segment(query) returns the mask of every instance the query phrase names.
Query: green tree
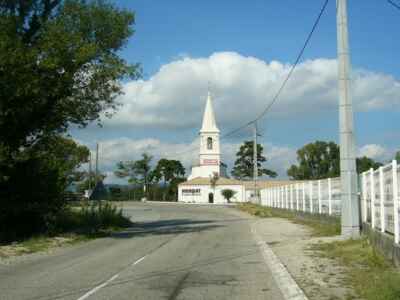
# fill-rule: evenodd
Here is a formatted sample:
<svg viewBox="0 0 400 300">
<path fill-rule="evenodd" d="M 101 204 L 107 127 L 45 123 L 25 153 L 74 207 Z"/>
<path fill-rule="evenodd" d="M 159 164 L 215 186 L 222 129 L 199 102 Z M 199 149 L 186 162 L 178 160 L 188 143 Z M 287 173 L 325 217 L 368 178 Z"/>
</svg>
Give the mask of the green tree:
<svg viewBox="0 0 400 300">
<path fill-rule="evenodd" d="M 121 92 L 121 85 L 118 81 L 125 76 L 138 76 L 138 66 L 131 66 L 118 56 L 119 51 L 133 32 L 134 15 L 129 11 L 120 9 L 107 1 L 53 0 L 10 0 L 0 2 L 0 143 L 6 146 L 10 156 L 23 147 L 25 149 L 33 145 L 42 137 L 54 132 L 64 132 L 72 125 L 86 126 L 91 121 L 98 120 L 102 111 L 107 110 L 109 115 L 116 107 L 115 99 Z"/>
<path fill-rule="evenodd" d="M 317 141 L 313 143 L 309 143 L 297 151 L 297 157 L 298 165 L 292 165 L 287 172 L 289 177 L 296 180 L 308 180 L 321 179 L 331 177 L 336 177 L 340 175 L 340 166 L 339 147 L 336 143 L 332 142 Z"/>
<path fill-rule="evenodd" d="M 395 157 L 395 159 L 399 165 L 400 163 L 400 151 L 397 151 Z"/>
<path fill-rule="evenodd" d="M 237 159 L 236 160 L 232 172 L 232 176 L 238 179 L 247 179 L 253 177 L 253 172 L 254 166 L 253 168 L 254 145 L 252 141 L 245 141 L 236 154 Z M 271 170 L 262 167 L 262 163 L 266 162 L 266 158 L 263 154 L 263 147 L 261 144 L 257 144 L 257 156 L 258 176 L 266 175 L 273 178 L 277 176 L 277 173 Z"/>
<path fill-rule="evenodd" d="M 143 185 L 145 191 L 148 196 L 148 189 L 150 181 L 152 178 L 152 172 L 151 161 L 153 157 L 145 153 L 142 154 L 142 159 L 134 161 L 128 161 L 122 162 L 122 161 L 117 164 L 117 169 L 114 173 L 117 177 L 122 178 L 127 178 L 130 184 L 138 184 Z"/>
<path fill-rule="evenodd" d="M 35 230 L 46 227 L 44 216 L 53 216 L 61 206 L 59 200 L 63 198 L 63 186 L 77 174 L 69 174 L 70 167 L 65 164 L 66 150 L 63 157 L 55 148 L 53 140 L 73 126 L 84 127 L 92 121 L 99 121 L 101 115 L 111 116 L 117 107 L 115 99 L 122 91 L 121 79 L 128 77 L 137 78 L 140 74 L 140 66 L 127 64 L 118 54 L 133 32 L 134 14 L 106 1 L 86 0 L 9 0 L 0 2 L 0 197 L 0 224 L 13 228 L 18 232 Z M 30 224 L 30 229 L 21 223 Z"/>
<path fill-rule="evenodd" d="M 1 201 L 0 214 L 0 241 L 11 240 L 28 236 L 32 234 L 46 231 L 53 222 L 56 215 L 63 207 L 65 203 L 64 198 L 64 192 L 70 183 L 80 178 L 79 170 L 80 166 L 88 160 L 89 154 L 89 150 L 85 147 L 79 145 L 72 140 L 59 136 L 52 136 L 41 140 L 36 144 L 25 152 L 23 157 L 16 161 L 7 181 L 0 182 L 0 197 Z M 48 143 L 52 145 L 51 149 L 48 148 Z"/>
<path fill-rule="evenodd" d="M 340 151 L 339 146 L 333 142 L 315 141 L 317 142 L 307 144 L 297 151 L 297 157 L 298 165 L 293 165 L 288 169 L 287 173 L 290 178 L 296 180 L 315 180 L 336 177 L 340 176 Z M 356 158 L 357 172 L 360 173 L 372 168 L 377 169 L 381 164 L 367 157 Z"/>
<path fill-rule="evenodd" d="M 185 169 L 181 163 L 181 162 L 176 160 L 160 159 L 157 164 L 153 172 L 154 179 L 158 182 L 162 180 L 164 185 L 163 200 L 165 201 L 167 192 L 169 194 L 174 193 L 176 187 L 179 183 L 179 179 L 183 179 L 185 174 Z"/>
<path fill-rule="evenodd" d="M 230 202 L 230 200 L 236 193 L 237 192 L 230 189 L 223 189 L 221 192 L 221 193 L 225 199 L 226 199 L 229 204 Z"/>
<path fill-rule="evenodd" d="M 362 173 L 371 169 L 371 168 L 375 170 L 382 166 L 383 166 L 383 164 L 379 162 L 377 162 L 372 159 L 365 156 L 359 158 L 358 157 L 356 161 L 357 165 L 357 173 Z"/>
</svg>

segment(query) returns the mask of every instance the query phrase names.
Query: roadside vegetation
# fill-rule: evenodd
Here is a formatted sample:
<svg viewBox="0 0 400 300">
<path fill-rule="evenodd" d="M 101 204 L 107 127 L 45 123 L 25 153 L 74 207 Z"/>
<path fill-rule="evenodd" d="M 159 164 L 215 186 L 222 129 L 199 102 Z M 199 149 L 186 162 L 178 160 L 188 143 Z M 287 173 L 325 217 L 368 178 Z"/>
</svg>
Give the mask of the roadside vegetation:
<svg viewBox="0 0 400 300">
<path fill-rule="evenodd" d="M 289 220 L 294 223 L 304 225 L 310 227 L 313 236 L 334 236 L 340 234 L 340 219 L 335 217 L 321 216 L 305 213 L 298 213 L 287 210 L 274 208 L 266 207 L 260 205 L 248 203 L 238 205 L 239 209 L 248 213 L 252 215 L 264 218 L 284 218 Z"/>
<path fill-rule="evenodd" d="M 362 299 L 369 300 L 396 300 L 400 299 L 400 271 L 370 244 L 367 238 L 363 238 L 358 240 L 350 240 L 330 242 L 321 242 L 312 246 L 309 250 L 314 250 L 314 255 L 334 260 L 344 267 L 344 274 L 343 284 L 352 287 L 357 295 Z M 340 235 L 340 219 L 302 213 L 300 214 L 291 211 L 266 207 L 250 203 L 246 203 L 238 206 L 240 210 L 262 218 L 285 218 L 297 224 L 308 226 L 312 231 L 312 236 L 324 237 Z M 346 299 L 360 299 L 350 295 Z M 328 222 L 325 218 L 329 218 Z"/>
<path fill-rule="evenodd" d="M 94 202 L 92 203 L 83 203 L 73 206 L 67 206 L 55 215 L 52 221 L 48 226 L 48 231 L 36 236 L 10 243 L 6 243 L 0 244 L 0 257 L 6 257 L 44 251 L 65 245 L 73 244 L 99 237 L 107 236 L 114 232 L 132 226 L 132 221 L 123 215 L 122 210 L 107 202 Z"/>
<path fill-rule="evenodd" d="M 399 270 L 395 268 L 391 262 L 387 260 L 378 252 L 372 247 L 367 239 L 365 238 L 358 240 L 353 240 L 339 241 L 328 243 L 320 243 L 313 246 L 313 250 L 317 250 L 320 256 L 329 258 L 338 261 L 341 265 L 346 266 L 346 279 L 360 297 L 367 300 L 395 300 L 400 299 L 400 274 Z"/>
</svg>

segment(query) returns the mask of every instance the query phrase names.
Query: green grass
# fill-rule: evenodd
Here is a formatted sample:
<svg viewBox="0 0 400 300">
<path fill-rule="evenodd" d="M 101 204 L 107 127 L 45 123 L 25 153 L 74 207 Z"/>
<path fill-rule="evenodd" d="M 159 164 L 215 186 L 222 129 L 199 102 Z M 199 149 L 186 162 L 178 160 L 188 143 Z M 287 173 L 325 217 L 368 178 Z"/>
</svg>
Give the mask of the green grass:
<svg viewBox="0 0 400 300">
<path fill-rule="evenodd" d="M 106 202 L 96 202 L 89 205 L 84 203 L 79 206 L 68 206 L 56 215 L 49 223 L 49 231 L 45 234 L 6 245 L 0 245 L 0 257 L 7 257 L 25 254 L 45 251 L 53 248 L 85 241 L 99 237 L 107 236 L 114 232 L 131 226 L 132 222 L 122 214 L 122 210 L 111 204 Z"/>
<path fill-rule="evenodd" d="M 340 234 L 340 220 L 341 219 L 327 216 L 322 216 L 310 214 L 304 214 L 306 213 L 299 214 L 292 211 L 281 209 L 266 207 L 256 204 L 246 203 L 238 205 L 239 209 L 248 213 L 252 215 L 264 218 L 272 217 L 283 218 L 290 220 L 294 223 L 304 225 L 309 227 L 312 231 L 312 236 L 334 236 Z"/>
<path fill-rule="evenodd" d="M 358 295 L 364 299 L 369 300 L 396 300 L 400 299 L 400 272 L 388 261 L 370 245 L 367 239 L 354 240 L 339 241 L 331 243 L 321 243 L 314 246 L 313 249 L 318 250 L 321 256 L 337 260 L 342 265 L 346 267 L 347 277 L 351 286 L 353 287 Z"/>
</svg>

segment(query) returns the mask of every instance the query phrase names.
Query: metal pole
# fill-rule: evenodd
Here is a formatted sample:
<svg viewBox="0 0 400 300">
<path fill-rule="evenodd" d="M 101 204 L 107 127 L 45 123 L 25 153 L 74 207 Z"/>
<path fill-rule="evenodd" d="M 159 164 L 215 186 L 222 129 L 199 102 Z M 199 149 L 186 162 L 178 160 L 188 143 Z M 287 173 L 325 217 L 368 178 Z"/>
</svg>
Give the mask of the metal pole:
<svg viewBox="0 0 400 300">
<path fill-rule="evenodd" d="M 254 150 L 253 153 L 253 174 L 254 186 L 254 190 L 255 200 L 257 204 L 258 202 L 257 184 L 258 176 L 258 162 L 257 143 L 257 122 L 254 122 L 254 139 L 253 146 Z"/>
<path fill-rule="evenodd" d="M 92 155 L 90 150 L 89 155 L 89 179 L 88 177 L 89 182 L 88 189 L 89 189 L 89 193 L 90 193 L 92 186 L 91 179 L 92 181 Z"/>
<path fill-rule="evenodd" d="M 359 219 L 360 215 L 358 197 L 358 183 L 356 169 L 356 155 L 353 122 L 353 113 L 350 86 L 350 61 L 348 37 L 347 12 L 347 0 L 337 0 L 337 29 L 338 51 L 338 70 L 339 92 L 339 115 L 340 137 L 340 159 L 341 181 L 341 190 L 342 212 L 341 216 L 342 236 L 349 238 L 357 238 L 360 234 L 360 228 Z"/>
<path fill-rule="evenodd" d="M 99 169 L 98 171 L 99 154 L 99 145 L 100 144 L 96 143 L 96 150 L 95 171 L 95 181 L 97 185 L 98 177 L 98 173 Z"/>
</svg>

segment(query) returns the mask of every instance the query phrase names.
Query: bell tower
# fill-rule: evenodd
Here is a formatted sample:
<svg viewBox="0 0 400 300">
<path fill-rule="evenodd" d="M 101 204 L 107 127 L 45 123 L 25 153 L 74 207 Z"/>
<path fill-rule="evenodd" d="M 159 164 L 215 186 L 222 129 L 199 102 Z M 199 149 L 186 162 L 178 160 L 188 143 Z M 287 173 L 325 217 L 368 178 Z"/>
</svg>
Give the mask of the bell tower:
<svg viewBox="0 0 400 300">
<path fill-rule="evenodd" d="M 199 163 L 202 168 L 203 177 L 207 177 L 212 176 L 214 172 L 218 173 L 220 176 L 220 145 L 219 136 L 220 132 L 218 128 L 216 123 L 215 116 L 212 103 L 212 98 L 210 92 L 208 92 L 207 100 L 203 118 L 202 126 L 200 132 L 200 142 Z"/>
</svg>

